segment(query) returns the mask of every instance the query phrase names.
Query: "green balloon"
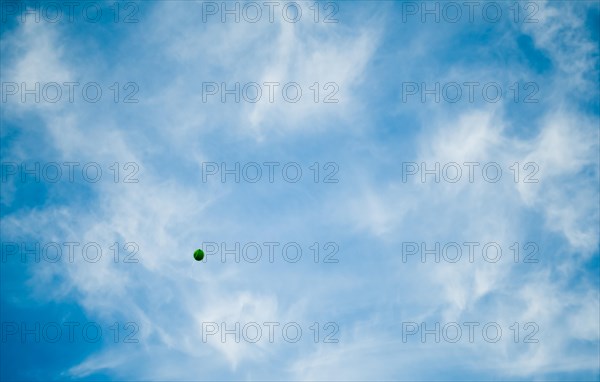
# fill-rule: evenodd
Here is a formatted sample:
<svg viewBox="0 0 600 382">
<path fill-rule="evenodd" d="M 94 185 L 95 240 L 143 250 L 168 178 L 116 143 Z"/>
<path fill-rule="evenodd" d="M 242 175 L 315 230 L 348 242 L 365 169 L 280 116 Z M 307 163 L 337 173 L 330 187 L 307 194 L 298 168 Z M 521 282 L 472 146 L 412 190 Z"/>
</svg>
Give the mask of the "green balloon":
<svg viewBox="0 0 600 382">
<path fill-rule="evenodd" d="M 194 257 L 196 261 L 200 261 L 203 260 L 204 256 L 204 251 L 203 253 L 202 249 L 197 249 L 194 253 Z"/>
</svg>

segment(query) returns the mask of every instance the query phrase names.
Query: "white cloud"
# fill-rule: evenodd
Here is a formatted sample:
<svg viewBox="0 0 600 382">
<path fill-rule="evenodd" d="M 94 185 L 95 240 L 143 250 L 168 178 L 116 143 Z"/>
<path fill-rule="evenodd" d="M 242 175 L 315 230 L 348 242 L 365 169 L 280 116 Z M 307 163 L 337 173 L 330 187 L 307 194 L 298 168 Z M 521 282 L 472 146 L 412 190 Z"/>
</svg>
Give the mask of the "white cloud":
<svg viewBox="0 0 600 382">
<path fill-rule="evenodd" d="M 108 323 L 123 318 L 140 324 L 140 346 L 108 346 L 67 371 L 77 378 L 108 369 L 119 378 L 192 379 L 261 376 L 250 372 L 263 364 L 272 375 L 288 375 L 295 379 L 432 378 L 428 363 L 443 356 L 472 371 L 495 369 L 509 375 L 532 377 L 544 372 L 590 370 L 598 365 L 589 352 L 569 353 L 574 342 L 598 340 L 596 293 L 585 283 L 572 291 L 567 286 L 580 264 L 598 248 L 597 116 L 589 117 L 561 97 L 555 97 L 528 137 L 514 136 L 504 105 L 468 108 L 454 114 L 439 105 L 417 114 L 423 130 L 407 139 L 414 140 L 414 162 L 498 162 L 505 171 L 501 183 L 487 183 L 478 176 L 476 182 L 422 184 L 414 178 L 405 184 L 391 173 L 382 177 L 370 172 L 384 156 L 411 160 L 367 135 L 369 129 L 359 123 L 374 116 L 363 106 L 371 62 L 387 52 L 377 50 L 385 32 L 370 18 L 359 27 L 303 24 L 202 24 L 186 3 L 164 4 L 150 8 L 142 27 L 152 25 L 155 31 L 139 36 L 134 30 L 124 41 L 138 43 L 115 71 L 124 71 L 130 61 L 147 61 L 148 66 L 133 66 L 131 75 L 143 79 L 140 104 L 126 108 L 78 104 L 63 108 L 31 108 L 53 140 L 47 143 L 63 159 L 137 162 L 142 170 L 138 185 L 103 182 L 89 187 L 90 211 L 74 206 L 48 206 L 3 217 L 3 234 L 63 241 L 98 241 L 105 249 L 117 240 L 139 243 L 139 264 L 114 263 L 110 252 L 98 263 L 79 262 L 33 268 L 32 289 L 56 300 L 74 297 L 88 315 Z M 199 165 L 213 148 L 238 147 L 240 137 L 268 145 L 281 139 L 295 139 L 307 132 L 316 136 L 335 131 L 366 132 L 341 160 L 348 180 L 333 189 L 285 189 L 290 195 L 267 201 L 280 210 L 278 219 L 242 215 L 239 205 L 251 211 L 255 189 L 199 184 Z M 339 268 L 241 266 L 216 262 L 191 263 L 191 250 L 206 238 L 264 237 L 266 229 L 275 240 L 291 234 L 311 237 L 319 230 L 367 246 L 372 240 L 386 250 L 358 257 L 351 245 L 345 246 Z M 401 344 L 399 330 L 369 310 L 378 303 L 403 314 L 402 319 L 468 320 L 535 321 L 543 328 L 540 346 L 514 349 L 506 344 L 449 347 Z M 359 315 L 345 320 L 340 344 L 284 346 L 213 341 L 202 343 L 201 322 L 298 321 L 339 312 Z M 61 42 L 63 35 L 44 24 L 27 24 L 2 38 L 11 54 L 5 80 L 67 81 L 95 71 L 74 65 Z M 201 103 L 202 81 L 256 81 L 337 82 L 341 104 L 314 104 L 308 91 L 300 104 L 210 105 Z M 574 80 L 555 83 L 587 87 L 592 48 L 580 36 L 581 25 L 575 14 L 569 13 L 563 29 L 547 21 L 531 31 L 539 46 L 549 51 L 565 76 Z M 409 241 L 494 241 L 502 244 L 506 261 L 499 263 L 476 262 L 453 264 L 400 264 L 398 242 Z M 554 248 L 541 248 L 550 260 L 526 269 L 510 262 L 512 241 L 537 240 L 539 231 L 567 241 L 565 257 Z M 539 184 L 513 183 L 509 165 L 534 161 L 540 166 Z M 154 76 L 152 64 L 165 59 L 170 72 Z M 569 28 L 568 50 L 556 43 L 556 35 Z M 372 156 L 353 158 L 357 146 L 370 146 Z M 557 20 L 559 13 L 546 6 L 543 20 Z M 573 69 L 567 65 L 566 50 L 578 56 Z M 532 228 L 527 218 L 541 218 L 546 226 Z M 423 45 L 415 55 L 435 54 Z M 240 156 L 254 154 L 254 146 Z M 295 197 L 299 206 L 288 203 Z"/>
</svg>

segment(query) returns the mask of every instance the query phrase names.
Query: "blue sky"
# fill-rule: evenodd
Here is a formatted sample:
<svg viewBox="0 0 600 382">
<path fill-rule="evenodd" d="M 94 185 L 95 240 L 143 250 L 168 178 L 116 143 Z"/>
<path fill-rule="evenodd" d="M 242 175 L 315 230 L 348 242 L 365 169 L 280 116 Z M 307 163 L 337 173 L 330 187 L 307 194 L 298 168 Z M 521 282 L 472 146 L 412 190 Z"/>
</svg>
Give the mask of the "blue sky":
<svg viewBox="0 0 600 382">
<path fill-rule="evenodd" d="M 257 22 L 221 20 L 222 2 L 170 1 L 122 2 L 116 23 L 114 1 L 80 2 L 69 22 L 66 3 L 54 2 L 62 20 L 50 23 L 55 8 L 27 1 L 2 3 L 0 78 L 2 83 L 0 213 L 2 252 L 0 295 L 2 328 L 0 380 L 596 380 L 600 379 L 599 153 L 599 4 L 593 1 L 523 2 L 503 2 L 479 2 L 470 21 L 468 8 L 457 1 L 462 16 L 455 22 L 447 2 L 353 1 L 316 3 L 320 13 L 314 22 L 315 2 L 297 2 L 303 16 L 293 24 L 276 12 L 271 23 L 264 2 L 256 2 L 263 13 Z M 207 83 L 228 83 L 298 83 L 304 93 L 297 103 L 288 102 L 277 92 L 272 103 L 263 84 L 263 97 L 255 103 L 202 94 Z M 406 243 L 424 243 L 428 249 L 456 242 L 463 250 L 460 262 L 420 260 L 420 253 L 404 259 Z M 58 102 L 34 101 L 34 94 L 21 99 L 22 83 L 29 89 L 53 83 L 79 82 L 71 103 L 64 88 Z M 225 163 L 228 169 L 258 163 L 263 176 L 255 183 L 206 173 L 208 163 Z M 462 177 L 455 183 L 407 173 L 406 163 L 444 168 L 453 163 L 461 165 Z M 229 329 L 259 322 L 264 334 L 257 342 L 205 334 L 211 322 Z M 449 333 L 407 335 L 411 323 L 450 328 L 456 322 L 464 334 L 458 342 L 448 341 Z M 37 163 L 41 168 L 55 162 L 63 171 L 57 182 L 19 177 Z M 63 249 L 61 260 L 52 262 L 22 250 L 57 242 Z M 79 89 L 92 81 L 104 91 L 99 102 L 86 102 Z M 480 250 L 488 242 L 502 248 L 499 262 L 484 261 Z M 302 336 L 296 343 L 284 339 L 280 328 L 291 322 L 301 327 Z M 491 162 L 503 170 L 498 182 L 485 181 L 480 169 Z M 491 322 L 503 331 L 497 342 L 485 340 L 480 329 Z M 303 169 L 299 182 L 286 181 L 280 171 L 286 164 Z M 92 244 L 103 249 L 97 262 L 83 260 L 81 247 Z M 520 248 L 520 260 L 535 246 L 537 263 L 513 262 L 513 244 Z M 284 261 L 280 250 L 285 246 L 303 250 L 299 262 Z M 413 84 L 435 90 L 436 83 L 449 92 L 436 95 L 407 92 Z M 103 331 L 96 341 L 86 341 L 81 328 L 92 323 Z M 241 250 L 222 261 L 211 243 Z M 135 243 L 137 262 L 123 262 L 126 243 Z M 102 11 L 97 23 L 84 16 L 84 3 Z M 327 82 L 335 84 L 337 103 L 324 103 Z M 244 261 L 243 254 L 254 253 L 256 242 L 263 252 L 259 262 Z M 454 94 L 448 84 L 457 84 L 463 93 L 456 103 L 445 100 Z M 62 335 L 53 343 L 44 328 L 62 327 Z M 191 254 L 199 247 L 208 252 L 205 262 L 195 262 Z M 278 322 L 273 343 L 268 340 L 266 322 Z M 471 263 L 464 242 L 479 242 Z M 272 183 L 265 162 L 279 162 Z M 65 243 L 80 243 L 69 262 Z M 78 162 L 72 181 L 68 176 L 66 162 Z M 98 167 L 103 175 L 98 182 L 85 179 Z M 278 243 L 271 263 L 265 243 Z M 324 256 L 336 247 L 335 262 L 323 263 Z M 477 323 L 473 341 L 468 341 L 468 323 Z M 478 164 L 471 182 L 465 162 Z M 312 84 L 319 83 L 319 102 L 313 102 Z M 439 6 L 439 20 L 422 12 Z M 473 101 L 469 101 L 467 83 L 476 83 Z M 76 323 L 73 341 L 68 338 L 69 323 Z M 115 241 L 121 249 L 118 263 L 113 258 Z M 319 244 L 319 262 L 314 261 L 314 242 Z M 335 23 L 322 22 L 333 9 Z M 502 12 L 495 22 L 488 16 L 498 9 Z M 517 183 L 513 180 L 515 162 L 520 171 Z M 499 87 L 503 97 L 490 102 Z M 487 101 L 481 91 L 492 86 Z M 135 103 L 122 102 L 131 92 Z M 320 330 L 315 344 L 314 322 Z M 275 2 L 278 10 L 290 3 Z"/>
</svg>

